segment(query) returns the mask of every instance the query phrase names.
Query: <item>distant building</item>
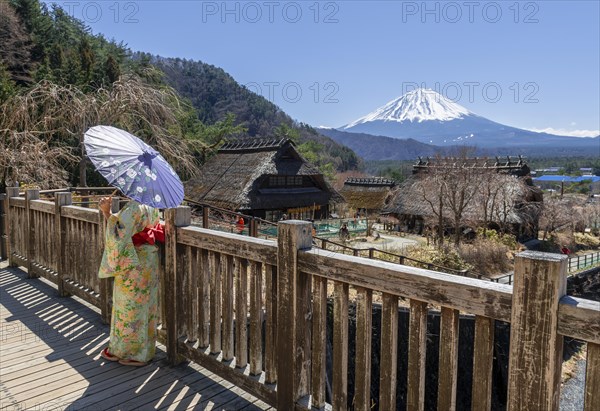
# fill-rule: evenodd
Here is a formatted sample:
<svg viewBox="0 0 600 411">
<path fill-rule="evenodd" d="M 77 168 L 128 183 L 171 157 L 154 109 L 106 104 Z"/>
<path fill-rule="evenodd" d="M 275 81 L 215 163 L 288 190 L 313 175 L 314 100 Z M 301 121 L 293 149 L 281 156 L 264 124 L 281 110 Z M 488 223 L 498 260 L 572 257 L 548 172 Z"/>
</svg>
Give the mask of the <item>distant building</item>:
<svg viewBox="0 0 600 411">
<path fill-rule="evenodd" d="M 398 220 L 401 228 L 407 231 L 423 233 L 426 227 L 426 220 L 432 221 L 434 217 L 431 206 L 422 200 L 422 195 L 417 191 L 413 182 L 425 175 L 432 169 L 457 169 L 467 168 L 484 172 L 490 171 L 509 175 L 514 177 L 514 186 L 506 190 L 511 196 L 513 206 L 508 213 L 493 216 L 503 221 L 493 221 L 488 228 L 500 228 L 500 225 L 509 226 L 510 230 L 520 239 L 527 239 L 537 236 L 538 222 L 543 196 L 540 190 L 533 186 L 530 174 L 530 170 L 522 156 L 516 157 L 494 158 L 434 158 L 420 159 L 413 167 L 413 177 L 400 188 L 384 212 Z M 478 217 L 466 210 L 465 221 L 476 224 Z M 445 223 L 451 229 L 448 216 L 444 216 Z M 521 184 L 520 180 L 526 184 Z"/>
<path fill-rule="evenodd" d="M 327 183 L 323 175 L 299 154 L 289 139 L 257 139 L 249 138 L 226 143 L 204 164 L 198 177 L 188 181 L 185 185 L 186 196 L 193 200 L 206 203 L 210 205 L 277 222 L 285 214 L 287 218 L 306 219 L 312 218 L 319 219 L 328 217 L 330 201 L 343 201 L 338 193 Z"/>
<path fill-rule="evenodd" d="M 549 168 L 540 169 L 536 169 L 534 174 L 537 175 L 541 176 L 547 174 L 555 174 L 559 172 L 561 168 L 559 167 L 547 167 Z"/>
<path fill-rule="evenodd" d="M 582 176 L 592 176 L 593 169 L 591 168 L 580 168 L 579 171 L 581 172 Z"/>
<path fill-rule="evenodd" d="M 519 156 L 513 157 L 508 156 L 504 157 L 497 157 L 489 158 L 485 157 L 465 158 L 456 158 L 452 157 L 440 158 L 426 158 L 418 157 L 418 161 L 413 167 L 413 174 L 418 174 L 422 172 L 426 172 L 432 168 L 469 168 L 484 171 L 491 170 L 520 177 L 530 176 L 531 171 L 529 167 L 526 163 L 525 157 Z"/>
<path fill-rule="evenodd" d="M 563 175 L 545 175 L 533 179 L 535 185 L 543 189 L 550 189 L 559 190 L 567 186 L 579 183 L 589 182 L 589 192 L 592 194 L 600 193 L 600 176 L 583 176 L 575 177 Z"/>
<path fill-rule="evenodd" d="M 349 206 L 360 212 L 365 212 L 370 215 L 379 213 L 389 202 L 392 196 L 392 191 L 396 185 L 395 181 L 390 179 L 378 177 L 362 178 L 357 178 L 351 177 L 346 180 L 340 193 Z"/>
</svg>

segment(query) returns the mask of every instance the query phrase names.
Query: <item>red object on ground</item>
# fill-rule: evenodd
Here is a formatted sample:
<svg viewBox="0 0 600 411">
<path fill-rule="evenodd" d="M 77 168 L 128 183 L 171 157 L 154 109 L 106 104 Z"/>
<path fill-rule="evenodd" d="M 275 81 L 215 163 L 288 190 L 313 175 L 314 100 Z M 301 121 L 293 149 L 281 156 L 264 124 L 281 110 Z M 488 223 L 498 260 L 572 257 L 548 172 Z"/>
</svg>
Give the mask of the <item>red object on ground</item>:
<svg viewBox="0 0 600 411">
<path fill-rule="evenodd" d="M 165 239 L 164 228 L 159 222 L 153 227 L 146 227 L 143 231 L 139 232 L 132 236 L 132 240 L 135 246 L 139 246 L 145 244 L 154 245 L 156 241 L 163 243 Z"/>
<path fill-rule="evenodd" d="M 563 254 L 567 254 L 567 255 L 571 254 L 571 252 L 567 247 L 563 247 L 561 250 L 561 251 Z"/>
</svg>

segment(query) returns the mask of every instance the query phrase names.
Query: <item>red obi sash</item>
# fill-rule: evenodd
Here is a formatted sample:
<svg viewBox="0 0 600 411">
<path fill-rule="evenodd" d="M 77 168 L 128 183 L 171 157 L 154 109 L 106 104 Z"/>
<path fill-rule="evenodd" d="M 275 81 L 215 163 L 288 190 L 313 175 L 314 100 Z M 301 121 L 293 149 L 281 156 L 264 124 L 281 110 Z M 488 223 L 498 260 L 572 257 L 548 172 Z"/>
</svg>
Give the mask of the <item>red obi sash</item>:
<svg viewBox="0 0 600 411">
<path fill-rule="evenodd" d="M 159 222 L 153 227 L 146 227 L 143 231 L 139 232 L 132 236 L 133 245 L 138 246 L 146 244 L 154 245 L 156 241 L 163 243 L 165 239 L 164 228 Z"/>
</svg>

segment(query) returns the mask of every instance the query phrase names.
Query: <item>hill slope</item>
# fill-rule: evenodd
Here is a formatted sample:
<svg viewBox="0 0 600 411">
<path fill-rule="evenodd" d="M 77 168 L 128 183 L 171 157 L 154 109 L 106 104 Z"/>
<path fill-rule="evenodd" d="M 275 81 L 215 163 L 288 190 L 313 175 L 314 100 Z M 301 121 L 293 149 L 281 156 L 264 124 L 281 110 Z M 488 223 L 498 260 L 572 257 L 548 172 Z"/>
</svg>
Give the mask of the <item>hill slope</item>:
<svg viewBox="0 0 600 411">
<path fill-rule="evenodd" d="M 579 157 L 600 156 L 600 138 L 588 139 L 586 144 L 576 145 L 578 144 L 550 146 L 530 146 L 508 145 L 501 147 L 478 147 L 475 143 L 449 146 L 439 146 L 423 143 L 413 139 L 402 139 L 362 133 L 356 133 L 346 132 L 334 129 L 327 129 L 319 128 L 319 132 L 348 147 L 366 161 L 407 160 L 414 160 L 419 156 L 452 155 L 459 152 L 464 146 L 474 149 L 473 155 L 482 156 L 489 156 L 524 155 L 530 157 Z M 573 138 L 576 144 L 581 139 Z"/>
<path fill-rule="evenodd" d="M 399 139 L 381 136 L 375 136 L 363 133 L 355 133 L 345 132 L 334 129 L 318 129 L 320 133 L 325 135 L 331 138 L 337 142 L 350 148 L 361 157 L 366 160 L 413 160 L 419 156 L 433 156 L 437 153 L 442 151 L 439 147 L 419 142 L 413 139 Z"/>
<path fill-rule="evenodd" d="M 198 112 L 200 120 L 208 124 L 223 120 L 229 112 L 235 115 L 236 123 L 247 128 L 248 135 L 252 137 L 290 137 L 298 142 L 300 151 L 321 167 L 329 165 L 339 171 L 353 170 L 360 166 L 361 161 L 352 150 L 319 133 L 313 128 L 305 124 L 296 122 L 278 107 L 263 97 L 252 92 L 238 83 L 222 69 L 203 62 L 174 58 L 165 58 L 136 52 L 133 59 L 149 58 L 151 63 L 165 73 L 165 81 L 183 96 L 189 99 Z M 286 132 L 290 135 L 280 135 Z"/>
</svg>

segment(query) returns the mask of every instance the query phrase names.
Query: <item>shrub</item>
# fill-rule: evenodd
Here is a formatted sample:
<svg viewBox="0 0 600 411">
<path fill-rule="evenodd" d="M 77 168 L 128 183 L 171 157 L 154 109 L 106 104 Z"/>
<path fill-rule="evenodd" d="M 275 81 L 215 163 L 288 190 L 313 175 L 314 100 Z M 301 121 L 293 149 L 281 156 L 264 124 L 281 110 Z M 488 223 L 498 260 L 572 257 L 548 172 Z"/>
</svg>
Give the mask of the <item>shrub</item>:
<svg viewBox="0 0 600 411">
<path fill-rule="evenodd" d="M 461 258 L 467 263 L 473 266 L 472 272 L 479 274 L 488 275 L 506 273 L 514 268 L 514 254 L 510 247 L 500 241 L 487 238 L 483 238 L 471 244 L 464 244 L 460 246 L 459 251 Z"/>
<path fill-rule="evenodd" d="M 484 230 L 481 227 L 477 229 L 477 237 L 480 239 L 484 238 L 504 245 L 510 248 L 510 249 L 515 250 L 519 248 L 519 244 L 518 244 L 514 235 L 503 233 L 499 233 L 495 230 L 491 229 Z"/>
<path fill-rule="evenodd" d="M 585 233 L 574 233 L 574 239 L 576 244 L 583 247 L 590 248 L 595 248 L 600 247 L 600 238 L 597 237 L 591 234 Z"/>
<path fill-rule="evenodd" d="M 470 270 L 472 266 L 464 261 L 454 247 L 446 244 L 442 249 L 431 246 L 422 245 L 413 247 L 408 251 L 407 256 L 414 259 L 427 263 L 430 263 L 455 270 L 462 270 L 466 269 Z M 418 266 L 418 264 L 413 262 L 408 261 L 407 264 L 410 265 Z"/>
</svg>

